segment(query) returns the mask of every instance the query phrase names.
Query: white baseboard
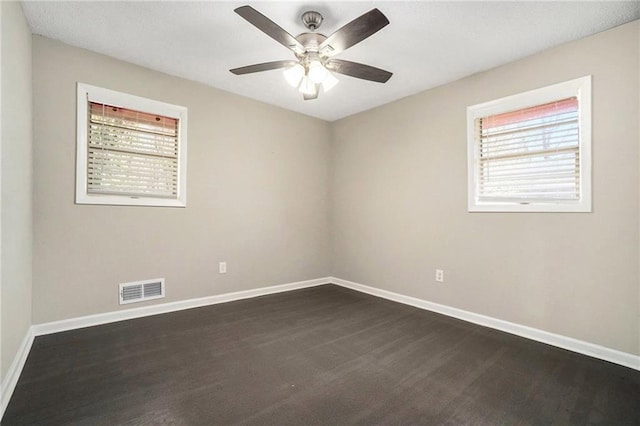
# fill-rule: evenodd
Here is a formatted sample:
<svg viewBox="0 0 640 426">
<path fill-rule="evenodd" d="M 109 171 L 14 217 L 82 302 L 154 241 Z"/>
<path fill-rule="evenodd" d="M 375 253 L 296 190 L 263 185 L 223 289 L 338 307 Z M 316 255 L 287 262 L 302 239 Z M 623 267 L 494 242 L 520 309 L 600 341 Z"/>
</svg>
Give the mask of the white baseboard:
<svg viewBox="0 0 640 426">
<path fill-rule="evenodd" d="M 8 405 L 21 373 L 26 361 L 28 355 L 31 349 L 34 339 L 32 328 L 29 328 L 14 358 L 0 387 L 0 420 L 1 420 Z"/>
<path fill-rule="evenodd" d="M 120 321 L 171 312 L 217 304 L 244 299 L 322 285 L 330 283 L 332 278 L 322 278 L 266 287 L 185 300 L 116 311 L 38 324 L 32 326 L 34 336 L 38 336 Z"/>
<path fill-rule="evenodd" d="M 419 308 L 435 312 L 523 337 L 607 361 L 631 368 L 640 371 L 640 356 L 635 355 L 591 343 L 518 324 L 428 301 L 337 278 L 331 277 L 332 282 L 343 287 Z"/>
</svg>

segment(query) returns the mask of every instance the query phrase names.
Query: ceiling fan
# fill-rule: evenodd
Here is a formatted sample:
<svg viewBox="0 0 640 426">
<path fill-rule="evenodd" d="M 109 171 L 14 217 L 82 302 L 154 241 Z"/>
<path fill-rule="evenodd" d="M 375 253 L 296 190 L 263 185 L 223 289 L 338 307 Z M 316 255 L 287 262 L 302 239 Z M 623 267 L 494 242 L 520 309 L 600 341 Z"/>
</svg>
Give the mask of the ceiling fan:
<svg viewBox="0 0 640 426">
<path fill-rule="evenodd" d="M 376 8 L 371 10 L 343 26 L 328 37 L 315 31 L 320 27 L 324 17 L 318 12 L 309 11 L 302 14 L 302 22 L 310 31 L 294 37 L 268 18 L 250 6 L 246 5 L 235 9 L 236 13 L 263 32 L 292 51 L 297 59 L 269 62 L 241 67 L 229 70 L 236 75 L 240 75 L 283 68 L 286 80 L 303 94 L 303 100 L 317 99 L 320 85 L 325 92 L 332 88 L 338 81 L 332 72 L 370 81 L 384 83 L 391 77 L 392 73 L 372 66 L 334 58 L 338 54 L 367 38 L 390 23 L 385 15 Z"/>
</svg>

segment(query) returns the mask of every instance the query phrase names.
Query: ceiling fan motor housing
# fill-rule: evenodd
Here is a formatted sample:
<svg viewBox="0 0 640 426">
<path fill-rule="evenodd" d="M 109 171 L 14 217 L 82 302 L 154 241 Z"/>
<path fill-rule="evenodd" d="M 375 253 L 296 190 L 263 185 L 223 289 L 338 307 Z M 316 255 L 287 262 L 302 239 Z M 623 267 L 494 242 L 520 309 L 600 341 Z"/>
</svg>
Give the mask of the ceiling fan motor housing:
<svg viewBox="0 0 640 426">
<path fill-rule="evenodd" d="M 319 53 L 320 44 L 326 40 L 326 36 L 319 33 L 302 33 L 295 38 L 304 46 L 304 52 L 298 56 L 303 57 L 307 54 L 311 52 Z"/>
<path fill-rule="evenodd" d="M 323 16 L 319 12 L 313 11 L 308 11 L 303 13 L 301 17 L 303 23 L 310 31 L 314 31 L 319 28 L 323 20 Z"/>
</svg>

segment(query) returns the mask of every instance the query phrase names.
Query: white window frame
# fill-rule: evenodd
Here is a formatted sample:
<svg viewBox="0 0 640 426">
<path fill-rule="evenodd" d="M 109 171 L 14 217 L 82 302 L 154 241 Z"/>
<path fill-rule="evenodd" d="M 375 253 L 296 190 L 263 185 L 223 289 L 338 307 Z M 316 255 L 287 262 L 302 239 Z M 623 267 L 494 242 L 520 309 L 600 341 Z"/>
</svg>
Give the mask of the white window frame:
<svg viewBox="0 0 640 426">
<path fill-rule="evenodd" d="M 471 106 L 467 108 L 468 173 L 468 212 L 592 212 L 591 179 L 592 160 L 591 155 L 591 75 L 580 78 Z M 479 144 L 476 139 L 475 123 L 476 119 L 540 105 L 574 96 L 578 98 L 580 187 L 580 199 L 573 201 L 566 200 L 533 201 L 529 203 L 513 202 L 479 201 L 477 195 L 477 187 L 479 180 Z"/>
<path fill-rule="evenodd" d="M 123 205 L 140 206 L 186 207 L 187 146 L 187 108 L 120 92 L 78 82 L 77 87 L 77 153 L 76 164 L 76 204 Z M 87 193 L 87 178 L 88 128 L 88 107 L 90 101 L 173 118 L 178 119 L 178 181 L 176 198 L 167 198 Z"/>
</svg>

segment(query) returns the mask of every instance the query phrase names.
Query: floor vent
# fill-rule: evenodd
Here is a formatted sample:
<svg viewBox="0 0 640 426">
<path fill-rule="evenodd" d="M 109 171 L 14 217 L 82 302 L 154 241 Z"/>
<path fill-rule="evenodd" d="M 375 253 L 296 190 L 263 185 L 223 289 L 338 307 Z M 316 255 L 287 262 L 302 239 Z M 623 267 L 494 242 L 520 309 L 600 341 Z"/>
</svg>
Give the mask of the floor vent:
<svg viewBox="0 0 640 426">
<path fill-rule="evenodd" d="M 125 304 L 138 302 L 161 298 L 164 298 L 164 289 L 165 287 L 164 278 L 126 283 L 119 284 L 119 300 L 120 304 Z"/>
</svg>

